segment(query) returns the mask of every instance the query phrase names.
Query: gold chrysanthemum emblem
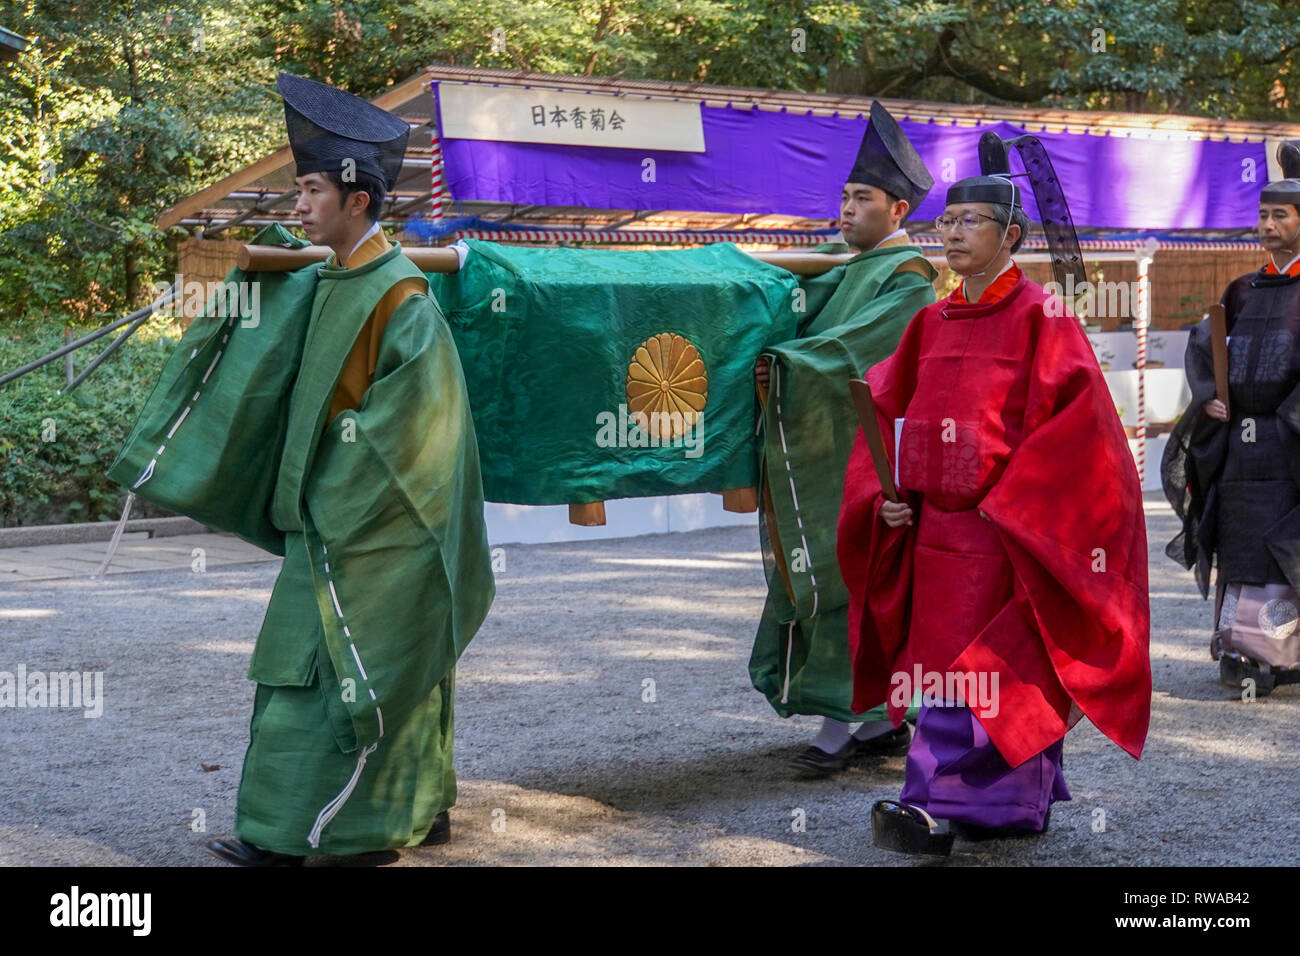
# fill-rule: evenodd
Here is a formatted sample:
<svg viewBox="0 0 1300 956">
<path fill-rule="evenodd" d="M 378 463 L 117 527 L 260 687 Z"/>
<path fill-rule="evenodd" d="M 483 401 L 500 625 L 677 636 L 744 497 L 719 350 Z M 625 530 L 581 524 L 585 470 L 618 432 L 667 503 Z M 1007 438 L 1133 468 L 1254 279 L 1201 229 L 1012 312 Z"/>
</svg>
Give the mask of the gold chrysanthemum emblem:
<svg viewBox="0 0 1300 956">
<path fill-rule="evenodd" d="M 641 423 L 643 414 L 646 431 L 663 439 L 675 437 L 683 433 L 687 426 L 693 426 L 707 401 L 707 371 L 696 347 L 679 334 L 661 333 L 644 341 L 636 350 L 628 369 L 626 387 L 628 412 Z"/>
</svg>

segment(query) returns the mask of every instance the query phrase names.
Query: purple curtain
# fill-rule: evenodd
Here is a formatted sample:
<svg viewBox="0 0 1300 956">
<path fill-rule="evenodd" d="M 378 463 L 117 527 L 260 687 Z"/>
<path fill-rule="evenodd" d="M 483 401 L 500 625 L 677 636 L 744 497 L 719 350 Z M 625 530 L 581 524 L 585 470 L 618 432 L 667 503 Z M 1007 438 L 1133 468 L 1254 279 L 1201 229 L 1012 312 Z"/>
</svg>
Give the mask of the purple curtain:
<svg viewBox="0 0 1300 956">
<path fill-rule="evenodd" d="M 701 106 L 706 152 L 695 153 L 465 140 L 443 140 L 447 180 L 454 199 L 526 204 L 636 210 L 669 210 L 790 215 L 813 218 L 836 218 L 843 179 L 852 166 L 867 120 L 859 115 L 815 116 L 794 112 Z M 978 173 L 977 142 L 985 128 L 1008 137 L 1031 131 L 1046 145 L 1065 189 L 1076 224 L 1082 227 L 1153 229 L 1251 227 L 1257 219 L 1258 195 L 1267 177 L 1264 142 L 1141 139 L 1081 132 L 1042 133 L 1003 122 L 974 128 L 898 119 L 937 182 L 913 218 L 931 219 L 943 211 L 945 187 L 954 180 Z M 655 159 L 655 182 L 642 182 L 644 158 Z M 1021 179 L 1028 212 L 1035 213 L 1032 196 Z"/>
</svg>

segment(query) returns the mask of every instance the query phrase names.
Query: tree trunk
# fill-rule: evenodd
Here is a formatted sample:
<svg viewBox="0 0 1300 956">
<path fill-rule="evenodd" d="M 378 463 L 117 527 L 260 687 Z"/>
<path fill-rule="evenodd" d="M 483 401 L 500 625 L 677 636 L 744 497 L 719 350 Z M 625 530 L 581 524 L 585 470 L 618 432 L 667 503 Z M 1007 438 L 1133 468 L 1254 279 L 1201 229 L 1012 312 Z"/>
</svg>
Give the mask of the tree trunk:
<svg viewBox="0 0 1300 956">
<path fill-rule="evenodd" d="M 123 245 L 123 264 L 125 276 L 125 291 L 128 310 L 134 308 L 138 298 L 139 286 L 139 279 L 136 258 L 136 240 Z"/>
</svg>

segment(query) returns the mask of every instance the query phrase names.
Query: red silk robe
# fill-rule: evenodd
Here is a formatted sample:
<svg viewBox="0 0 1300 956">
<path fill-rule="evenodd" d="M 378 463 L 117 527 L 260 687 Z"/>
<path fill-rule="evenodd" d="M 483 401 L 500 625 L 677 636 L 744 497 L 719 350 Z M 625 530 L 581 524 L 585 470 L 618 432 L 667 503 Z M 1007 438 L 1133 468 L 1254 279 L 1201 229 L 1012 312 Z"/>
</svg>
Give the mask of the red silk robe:
<svg viewBox="0 0 1300 956">
<path fill-rule="evenodd" d="M 893 355 L 867 373 L 887 447 L 893 448 L 893 421 L 905 417 L 899 455 L 899 484 L 914 508 L 913 525 L 891 530 L 880 518 L 880 485 L 860 430 L 848 468 L 836 550 L 851 599 L 849 629 L 854 671 L 853 709 L 859 713 L 890 699 L 891 675 L 922 672 L 999 674 L 999 708 L 979 720 L 1002 756 L 1013 768 L 1056 742 L 1084 715 L 1133 757 L 1140 755 L 1149 724 L 1151 688 L 1146 534 L 1139 481 L 1116 410 L 1083 330 L 1041 287 L 1021 275 L 1002 299 L 972 304 L 950 297 L 918 312 Z M 924 549 L 924 576 L 914 581 L 917 530 L 928 515 L 941 543 Z M 891 701 L 891 718 L 900 723 L 904 710 Z"/>
</svg>

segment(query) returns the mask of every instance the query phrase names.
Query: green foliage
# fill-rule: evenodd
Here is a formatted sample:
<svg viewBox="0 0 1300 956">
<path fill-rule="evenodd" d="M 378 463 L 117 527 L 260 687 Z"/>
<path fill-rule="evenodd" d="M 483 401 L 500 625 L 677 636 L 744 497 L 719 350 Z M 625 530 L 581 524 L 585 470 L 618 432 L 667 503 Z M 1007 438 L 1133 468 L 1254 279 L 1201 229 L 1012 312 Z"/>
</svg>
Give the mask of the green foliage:
<svg viewBox="0 0 1300 956">
<path fill-rule="evenodd" d="M 372 96 L 430 63 L 834 92 L 969 103 L 980 102 L 1125 111 L 1176 112 L 1241 119 L 1300 120 L 1300 100 L 1290 92 L 1295 58 L 1300 45 L 1300 16 L 1292 0 L 981 0 L 634 0 L 359 0 L 325 3 L 308 0 L 255 0 L 244 8 L 253 21 L 269 27 L 259 35 L 261 60 Z"/>
<path fill-rule="evenodd" d="M 1049 3 L 994 1 L 941 5 L 966 8 L 966 17 L 946 23 L 934 38 L 923 62 L 914 55 L 910 64 L 887 61 L 885 70 L 867 71 L 865 83 L 889 81 L 889 71 L 912 71 L 899 85 L 899 95 L 930 99 L 1139 112 L 1171 112 L 1239 119 L 1294 121 L 1300 117 L 1300 101 L 1288 92 L 1291 71 L 1300 42 L 1300 18 L 1291 0 L 1071 0 Z"/>
<path fill-rule="evenodd" d="M 851 0 L 535 0 L 523 3 L 370 0 L 345 4 L 275 4 L 296 42 L 283 46 L 300 65 L 349 77 L 357 88 L 380 90 L 382 81 L 399 79 L 425 63 L 442 62 L 560 72 L 853 93 L 921 99 L 1198 114 L 1239 118 L 1289 120 L 1300 118 L 1300 103 L 1287 93 L 1300 35 L 1300 18 L 1291 0 L 1061 0 L 1043 3 L 1003 0 L 896 0 L 868 3 Z M 368 45 L 373 41 L 397 45 L 389 55 Z M 399 68 L 384 78 L 380 63 Z"/>
<path fill-rule="evenodd" d="M 0 67 L 0 266 L 0 316 L 68 323 L 108 318 L 144 304 L 154 279 L 170 275 L 175 257 L 155 225 L 160 212 L 220 176 L 252 161 L 283 135 L 275 127 L 274 98 L 268 90 L 241 80 L 239 66 L 259 64 L 247 31 L 224 10 L 213 13 L 197 0 L 120 0 L 108 3 L 61 2 L 0 4 L 0 23 L 21 30 L 34 44 L 14 64 Z"/>
<path fill-rule="evenodd" d="M 58 360 L 0 388 L 0 526 L 24 525 L 117 518 L 125 494 L 104 475 L 134 423 L 168 354 L 180 336 L 168 319 L 157 318 L 148 322 L 72 393 L 64 394 L 65 377 L 63 360 Z M 11 370 L 62 345 L 62 330 L 49 324 L 9 323 L 0 332 L 0 368 Z M 112 336 L 76 352 L 78 367 L 84 367 Z"/>
</svg>

